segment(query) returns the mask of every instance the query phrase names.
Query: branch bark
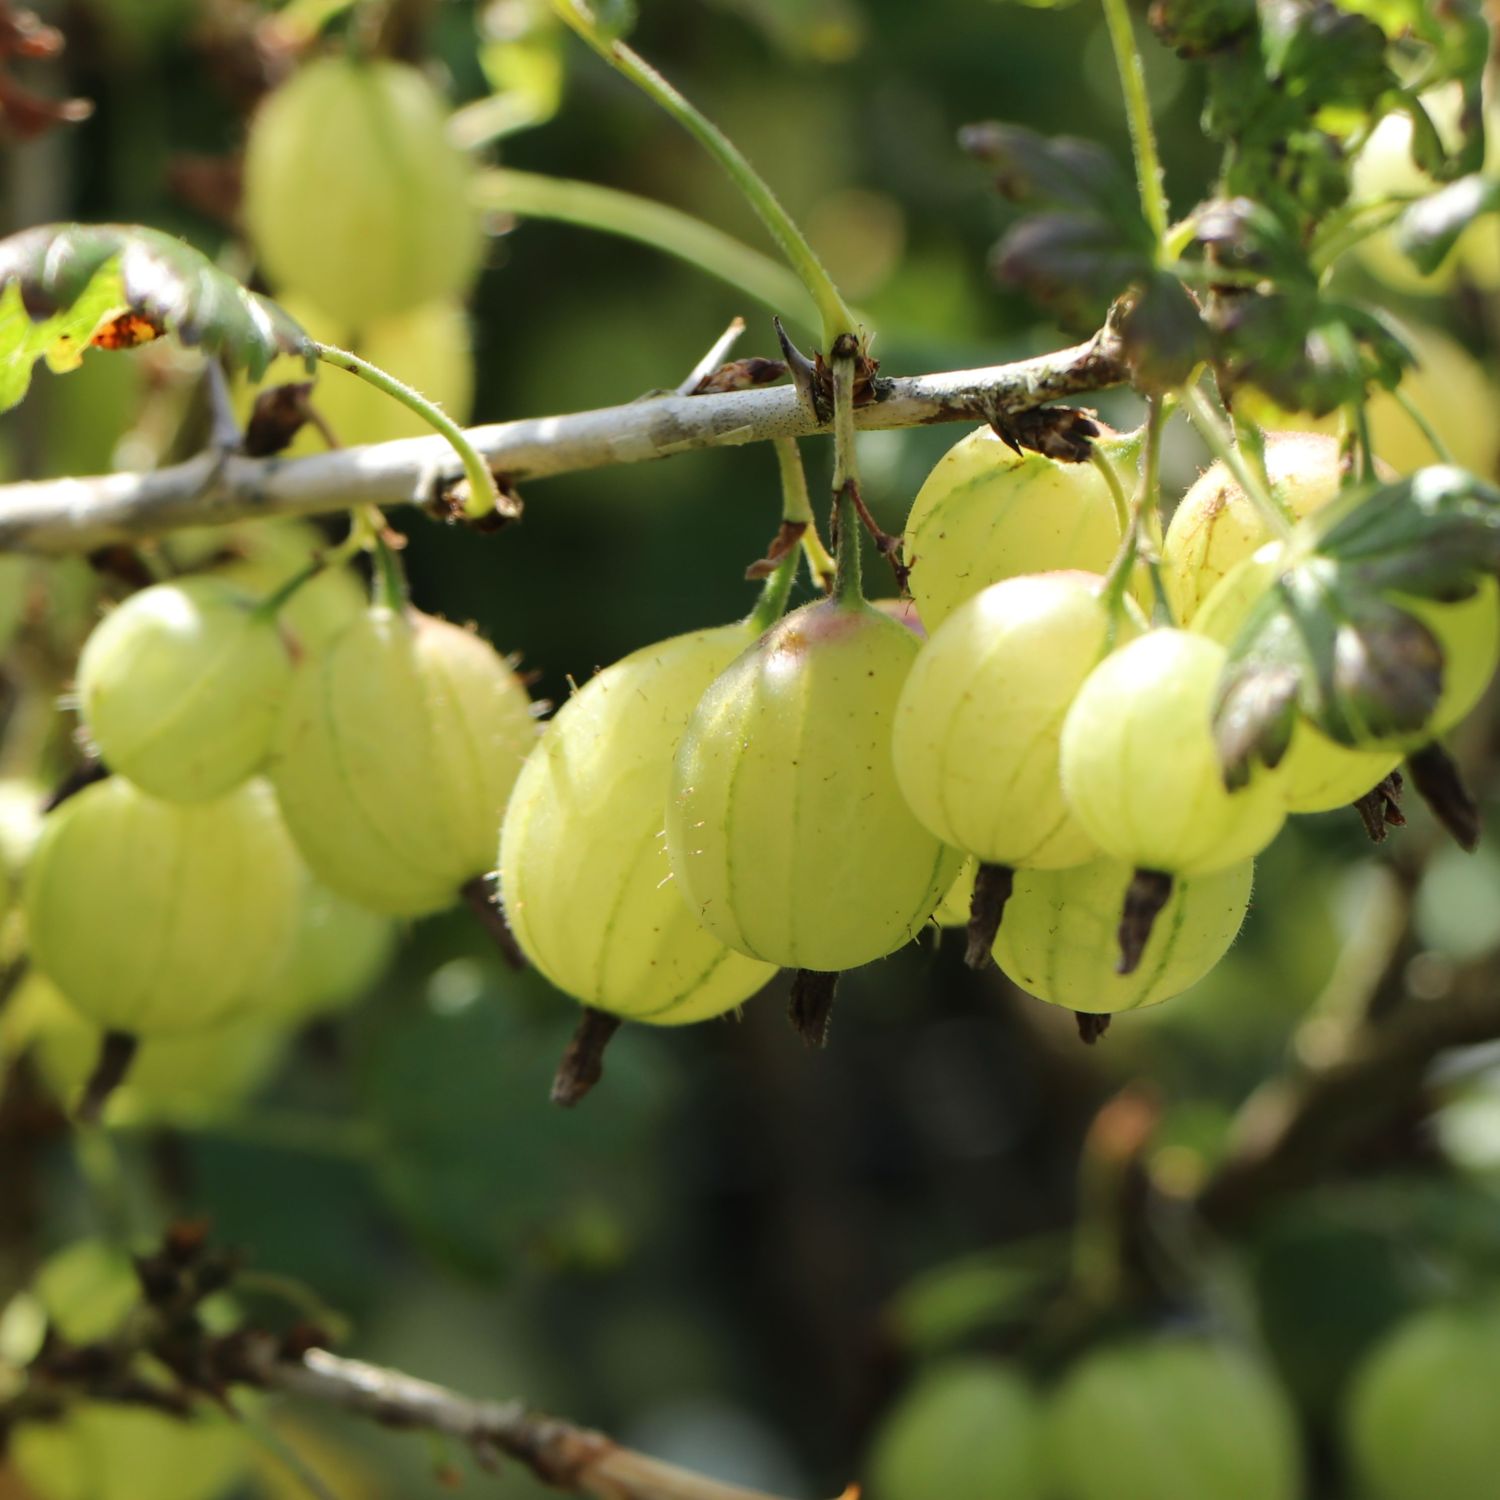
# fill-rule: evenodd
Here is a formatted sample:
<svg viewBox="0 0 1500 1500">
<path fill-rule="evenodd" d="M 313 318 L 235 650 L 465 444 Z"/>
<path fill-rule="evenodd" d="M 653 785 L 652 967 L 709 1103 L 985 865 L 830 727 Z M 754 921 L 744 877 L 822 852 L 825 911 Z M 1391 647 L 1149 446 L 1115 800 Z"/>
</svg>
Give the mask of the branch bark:
<svg viewBox="0 0 1500 1500">
<path fill-rule="evenodd" d="M 1199 1194 L 1198 1209 L 1204 1221 L 1220 1231 L 1238 1228 L 1266 1204 L 1317 1181 L 1332 1164 L 1420 1098 L 1431 1063 L 1444 1051 L 1500 1038 L 1500 991 L 1482 969 L 1471 972 L 1450 997 L 1440 1001 L 1407 1000 L 1400 1008 L 1359 1028 L 1340 1058 L 1291 1078 L 1274 1080 L 1250 1098 L 1237 1121 L 1236 1147 Z"/>
<path fill-rule="evenodd" d="M 373 504 L 381 507 L 433 501 L 461 476 L 457 460 L 444 438 L 433 436 L 342 450 L 300 459 L 253 459 L 213 452 L 153 473 L 70 478 L 0 486 L 0 549 L 67 554 L 142 540 L 177 528 L 263 517 L 305 517 Z M 793 387 L 785 386 L 702 396 L 665 395 L 611 408 L 476 427 L 468 435 L 497 475 L 508 484 L 671 456 L 682 452 L 819 433 L 828 430 Z M 877 398 L 855 411 L 861 429 L 892 429 L 955 421 L 987 421 L 1055 400 L 1119 385 L 1127 378 L 1116 338 L 1107 329 L 1083 344 L 1012 364 L 880 381 Z"/>
<path fill-rule="evenodd" d="M 436 1432 L 467 1444 L 481 1461 L 492 1465 L 501 1454 L 524 1464 L 549 1486 L 602 1500 L 778 1500 L 775 1496 L 714 1480 L 623 1447 L 603 1434 L 525 1408 L 521 1402 L 484 1402 L 392 1370 L 313 1349 L 294 1360 L 251 1355 L 251 1372 L 265 1387 L 365 1415 L 392 1426 Z"/>
</svg>

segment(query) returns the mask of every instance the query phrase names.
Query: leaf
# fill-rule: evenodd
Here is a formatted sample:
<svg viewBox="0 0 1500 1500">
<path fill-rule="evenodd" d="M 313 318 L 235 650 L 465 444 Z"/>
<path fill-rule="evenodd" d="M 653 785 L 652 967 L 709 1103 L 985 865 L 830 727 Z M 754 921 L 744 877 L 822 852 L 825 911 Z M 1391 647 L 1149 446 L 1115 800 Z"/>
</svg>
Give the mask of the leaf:
<svg viewBox="0 0 1500 1500">
<path fill-rule="evenodd" d="M 36 227 L 0 241 L 0 411 L 13 406 L 26 394 L 34 361 L 43 357 L 58 371 L 76 367 L 91 338 L 120 314 L 131 313 L 154 329 L 223 359 L 258 380 L 277 354 L 301 356 L 312 368 L 316 347 L 304 331 L 276 304 L 243 288 L 190 245 L 158 231 L 137 226 L 61 224 Z"/>
<path fill-rule="evenodd" d="M 1310 108 L 1339 104 L 1370 109 L 1397 81 L 1386 62 L 1387 36 L 1375 22 L 1323 0 L 1261 0 L 1261 48 L 1268 77 L 1290 97 Z"/>
<path fill-rule="evenodd" d="M 1460 236 L 1477 217 L 1500 210 L 1500 180 L 1471 174 L 1410 205 L 1398 220 L 1396 232 L 1399 246 L 1423 274 L 1432 274 L 1451 251 Z"/>
<path fill-rule="evenodd" d="M 1209 337 L 1196 302 L 1176 278 L 1165 272 L 1155 272 L 1135 294 L 1130 295 L 1117 319 L 1117 327 L 1135 388 L 1146 391 L 1165 392 L 1185 383 L 1194 368 L 1209 355 Z"/>
<path fill-rule="evenodd" d="M 1150 24 L 1162 42 L 1187 57 L 1199 56 L 1226 46 L 1252 28 L 1256 21 L 1256 0 L 1154 0 L 1148 14 Z"/>
</svg>

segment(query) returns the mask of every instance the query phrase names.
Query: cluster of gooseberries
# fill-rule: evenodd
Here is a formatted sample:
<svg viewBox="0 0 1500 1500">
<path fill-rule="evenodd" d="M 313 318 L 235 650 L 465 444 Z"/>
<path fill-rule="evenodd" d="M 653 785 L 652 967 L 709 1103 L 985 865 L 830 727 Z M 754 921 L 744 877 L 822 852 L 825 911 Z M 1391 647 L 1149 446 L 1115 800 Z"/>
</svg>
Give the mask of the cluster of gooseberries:
<svg viewBox="0 0 1500 1500">
<path fill-rule="evenodd" d="M 1153 1337 L 1137 1336 L 1090 1350 L 1040 1389 L 1020 1362 L 981 1355 L 951 1356 L 927 1366 L 890 1410 L 875 1437 L 868 1464 L 869 1489 L 882 1500 L 984 1500 L 998 1494 L 1017 1500 L 1293 1500 L 1305 1486 L 1295 1406 L 1270 1365 L 1241 1345 L 1207 1333 L 1171 1332 Z M 1499 1305 L 1491 1297 L 1468 1305 L 1438 1305 L 1410 1316 L 1390 1330 L 1353 1370 L 1343 1401 L 1340 1461 L 1370 1500 L 1482 1500 L 1493 1492 L 1495 1464 L 1500 1457 L 1492 1426 L 1479 1416 L 1484 1396 L 1500 1378 Z"/>
<path fill-rule="evenodd" d="M 72 796 L 47 818 L 26 863 L 24 927 L 34 970 L 103 1031 L 153 1039 L 298 1008 L 288 954 L 311 967 L 309 924 L 363 933 L 366 947 L 388 942 L 390 919 L 423 917 L 476 893 L 497 862 L 502 909 L 523 956 L 592 1016 L 678 1026 L 741 1006 L 780 968 L 794 970 L 793 1018 L 809 1040 L 820 1040 L 836 974 L 893 953 L 934 922 L 967 921 L 971 964 L 995 962 L 1021 989 L 1075 1012 L 1090 1039 L 1110 1015 L 1180 994 L 1216 965 L 1235 939 L 1250 900 L 1253 861 L 1291 813 L 1337 808 L 1381 785 L 1410 750 L 1455 725 L 1485 688 L 1500 654 L 1500 592 L 1491 578 L 1460 602 L 1404 601 L 1442 645 L 1444 688 L 1423 731 L 1345 746 L 1300 721 L 1280 762 L 1228 786 L 1211 725 L 1229 640 L 1282 565 L 1260 514 L 1221 462 L 1203 474 L 1179 506 L 1160 546 L 1158 624 L 1148 624 L 1149 583 L 1134 565 L 1111 466 L 1137 457 L 1138 437 L 1105 435 L 1091 464 L 1015 453 L 986 428 L 959 441 L 922 485 L 905 532 L 913 602 L 876 609 L 845 574 L 830 596 L 783 614 L 791 571 L 783 560 L 748 619 L 646 646 L 600 672 L 572 695 L 539 735 L 527 690 L 510 665 L 475 634 L 410 608 L 393 551 L 377 542 L 374 604 L 333 596 L 315 561 L 257 593 L 211 569 L 133 594 L 98 625 L 80 655 L 76 695 L 85 735 L 111 777 Z M 1341 493 L 1338 444 L 1326 435 L 1285 433 L 1266 442 L 1265 478 L 1291 518 L 1307 517 Z M 350 963 L 353 979 L 318 983 L 315 1005 L 343 999 L 369 966 Z M 295 614 L 314 586 L 326 591 L 317 614 Z"/>
</svg>

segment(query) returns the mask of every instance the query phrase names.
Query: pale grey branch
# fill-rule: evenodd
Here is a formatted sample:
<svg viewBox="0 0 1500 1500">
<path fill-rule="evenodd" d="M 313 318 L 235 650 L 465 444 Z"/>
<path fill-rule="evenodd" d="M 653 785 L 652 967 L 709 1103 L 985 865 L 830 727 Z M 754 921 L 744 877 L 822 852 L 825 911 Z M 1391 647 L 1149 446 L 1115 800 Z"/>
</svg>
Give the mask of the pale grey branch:
<svg viewBox="0 0 1500 1500">
<path fill-rule="evenodd" d="M 297 459 L 255 459 L 211 453 L 154 473 L 72 478 L 0 486 L 0 551 L 75 552 L 146 539 L 178 528 L 260 517 L 307 517 L 372 504 L 383 507 L 428 502 L 460 475 L 457 460 L 444 438 L 433 436 L 353 448 Z M 499 476 L 514 486 L 545 477 L 661 458 L 691 450 L 810 435 L 826 429 L 790 385 L 703 396 L 667 395 L 616 407 L 477 427 L 468 435 Z M 984 420 L 1122 383 L 1127 376 L 1113 335 L 1103 331 L 1084 344 L 1008 365 L 883 380 L 880 398 L 856 410 L 861 429 L 896 429 L 943 422 Z"/>
</svg>

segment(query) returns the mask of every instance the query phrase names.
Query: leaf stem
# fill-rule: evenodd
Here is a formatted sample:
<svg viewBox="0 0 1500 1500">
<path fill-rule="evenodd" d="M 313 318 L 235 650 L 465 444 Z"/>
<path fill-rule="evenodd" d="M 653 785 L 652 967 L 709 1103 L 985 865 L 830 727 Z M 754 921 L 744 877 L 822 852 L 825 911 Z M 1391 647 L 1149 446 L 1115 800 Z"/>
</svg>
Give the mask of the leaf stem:
<svg viewBox="0 0 1500 1500">
<path fill-rule="evenodd" d="M 479 173 L 473 197 L 485 211 L 569 224 L 629 239 L 675 257 L 737 289 L 810 330 L 819 328 L 819 310 L 798 278 L 778 262 L 716 228 L 676 208 L 612 188 L 530 172 L 496 168 Z"/>
<path fill-rule="evenodd" d="M 1134 154 L 1142 211 L 1160 251 L 1168 230 L 1169 213 L 1141 57 L 1125 0 L 1103 0 L 1103 7 L 1125 103 Z"/>
<path fill-rule="evenodd" d="M 1191 421 L 1216 458 L 1222 461 L 1239 484 L 1271 534 L 1283 542 L 1290 540 L 1292 533 L 1291 518 L 1236 446 L 1228 427 L 1200 388 L 1191 384 L 1182 388 L 1181 399 Z"/>
<path fill-rule="evenodd" d="M 651 65 L 620 40 L 607 36 L 583 0 L 552 0 L 557 14 L 611 66 L 635 83 L 702 144 L 734 182 L 762 220 L 819 310 L 824 344 L 829 349 L 840 335 L 856 333 L 856 320 L 833 281 L 801 231 L 770 188 L 731 140 Z"/>
<path fill-rule="evenodd" d="M 350 352 L 331 345 L 315 342 L 314 346 L 318 360 L 352 374 L 399 402 L 424 420 L 450 443 L 461 460 L 471 490 L 465 504 L 465 513 L 470 519 L 481 520 L 507 507 L 494 476 L 461 427 L 434 403 L 400 380 Z"/>
</svg>

